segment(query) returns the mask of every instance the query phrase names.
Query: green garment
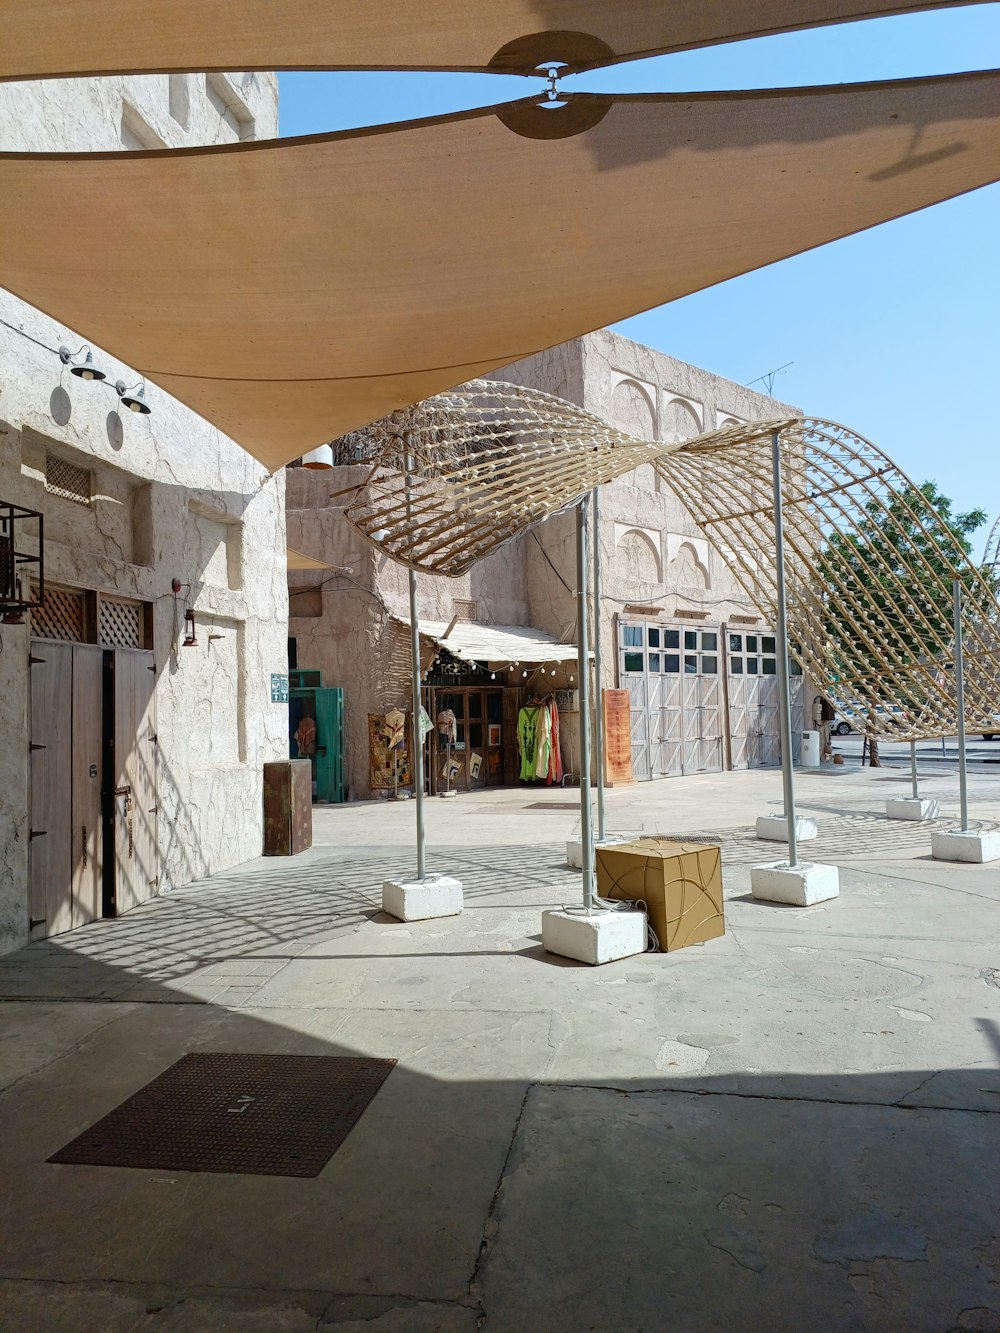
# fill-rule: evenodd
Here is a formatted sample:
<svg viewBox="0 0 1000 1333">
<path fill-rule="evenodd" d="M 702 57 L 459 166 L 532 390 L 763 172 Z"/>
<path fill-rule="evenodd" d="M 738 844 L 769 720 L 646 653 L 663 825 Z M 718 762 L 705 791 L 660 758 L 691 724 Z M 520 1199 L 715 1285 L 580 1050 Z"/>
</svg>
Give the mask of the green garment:
<svg viewBox="0 0 1000 1333">
<path fill-rule="evenodd" d="M 536 774 L 535 770 L 537 757 L 537 727 L 539 711 L 538 707 L 524 707 L 519 712 L 517 729 L 518 745 L 521 757 L 521 765 L 520 776 L 521 780 L 530 780 L 535 778 Z"/>
</svg>

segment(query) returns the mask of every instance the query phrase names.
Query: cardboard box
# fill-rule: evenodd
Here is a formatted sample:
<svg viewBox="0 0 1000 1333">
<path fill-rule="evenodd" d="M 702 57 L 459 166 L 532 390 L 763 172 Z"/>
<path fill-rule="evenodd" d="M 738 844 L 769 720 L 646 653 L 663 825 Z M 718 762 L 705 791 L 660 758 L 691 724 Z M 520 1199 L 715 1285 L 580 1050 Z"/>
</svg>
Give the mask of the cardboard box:
<svg viewBox="0 0 1000 1333">
<path fill-rule="evenodd" d="M 671 951 L 721 936 L 725 933 L 720 847 L 716 845 L 674 841 L 666 838 L 648 838 L 626 843 L 596 848 L 597 893 L 604 898 L 645 902 L 649 920 L 664 951 Z"/>
</svg>

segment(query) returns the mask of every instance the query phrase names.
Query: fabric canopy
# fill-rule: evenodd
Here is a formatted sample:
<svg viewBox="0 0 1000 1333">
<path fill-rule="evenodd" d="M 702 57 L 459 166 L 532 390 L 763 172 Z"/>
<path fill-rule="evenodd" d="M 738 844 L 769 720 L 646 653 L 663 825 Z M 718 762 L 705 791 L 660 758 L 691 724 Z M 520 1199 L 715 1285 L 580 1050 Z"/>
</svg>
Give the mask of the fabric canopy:
<svg viewBox="0 0 1000 1333">
<path fill-rule="evenodd" d="M 432 639 L 460 659 L 469 663 L 482 662 L 492 665 L 556 663 L 576 660 L 577 645 L 564 643 L 534 627 L 491 625 L 462 621 L 450 627 L 444 624 L 420 621 L 419 628 L 421 635 Z"/>
<path fill-rule="evenodd" d="M 788 91 L 683 95 L 579 96 L 549 112 L 533 100 L 397 126 L 278 142 L 162 152 L 0 156 L 0 196 L 4 201 L 0 284 L 125 362 L 218 426 L 272 468 L 396 409 L 558 343 L 736 275 L 994 181 L 1000 177 L 1000 72 Z M 592 126 L 570 138 L 546 138 L 563 115 Z"/>
<path fill-rule="evenodd" d="M 0 79 L 191 70 L 440 69 L 529 73 L 543 60 L 559 60 L 577 71 L 630 59 L 827 24 L 974 3 L 986 0 L 932 0 L 928 3 L 870 0 L 673 0 L 484 0 L 471 7 L 468 0 L 280 0 L 93 0 L 0 0 Z"/>
<path fill-rule="evenodd" d="M 286 547 L 287 569 L 296 571 L 321 570 L 333 568 L 327 563 L 290 547 Z"/>
</svg>

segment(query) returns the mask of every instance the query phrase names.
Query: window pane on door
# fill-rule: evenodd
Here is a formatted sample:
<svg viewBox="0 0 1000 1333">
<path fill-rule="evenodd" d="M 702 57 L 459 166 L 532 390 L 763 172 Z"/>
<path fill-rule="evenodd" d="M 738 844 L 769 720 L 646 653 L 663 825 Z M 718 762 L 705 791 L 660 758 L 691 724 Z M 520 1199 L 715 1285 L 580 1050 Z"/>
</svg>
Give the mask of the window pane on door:
<svg viewBox="0 0 1000 1333">
<path fill-rule="evenodd" d="M 624 655 L 624 671 L 631 672 L 642 674 L 643 670 L 643 654 L 640 652 L 626 652 Z"/>
<path fill-rule="evenodd" d="M 624 625 L 622 628 L 622 644 L 626 647 L 641 647 L 643 642 L 643 634 L 641 626 Z"/>
<path fill-rule="evenodd" d="M 652 648 L 658 648 L 660 645 L 660 632 L 659 628 L 653 627 L 649 627 L 647 631 L 648 639 L 648 646 Z"/>
<path fill-rule="evenodd" d="M 648 668 L 650 672 L 659 674 L 661 669 L 661 654 L 656 652 L 648 654 Z"/>
<path fill-rule="evenodd" d="M 701 646 L 704 651 L 713 652 L 717 652 L 718 642 L 718 638 L 717 633 L 707 631 L 702 633 L 701 640 Z"/>
<path fill-rule="evenodd" d="M 718 670 L 718 660 L 716 655 L 702 655 L 702 672 L 705 674 L 717 674 Z"/>
<path fill-rule="evenodd" d="M 670 674 L 678 674 L 680 671 L 680 658 L 679 654 L 664 654 L 664 672 Z"/>
<path fill-rule="evenodd" d="M 684 645 L 685 649 L 696 649 L 698 645 L 697 631 L 685 631 L 684 636 Z"/>
<path fill-rule="evenodd" d="M 697 674 L 697 654 L 691 654 L 684 657 L 684 670 L 686 674 Z"/>
<path fill-rule="evenodd" d="M 670 649 L 676 649 L 680 647 L 680 631 L 672 629 L 668 629 L 664 631 L 664 647 Z"/>
</svg>

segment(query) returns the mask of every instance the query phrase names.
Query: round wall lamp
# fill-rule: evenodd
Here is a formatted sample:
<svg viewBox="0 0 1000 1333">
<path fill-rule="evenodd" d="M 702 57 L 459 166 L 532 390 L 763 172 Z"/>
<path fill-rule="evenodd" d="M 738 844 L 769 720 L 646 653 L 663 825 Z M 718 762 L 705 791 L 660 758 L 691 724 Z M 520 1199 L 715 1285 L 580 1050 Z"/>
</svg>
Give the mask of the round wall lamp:
<svg viewBox="0 0 1000 1333">
<path fill-rule="evenodd" d="M 329 470 L 333 468 L 333 452 L 331 444 L 323 444 L 308 452 L 302 456 L 302 467 L 313 470 Z"/>
<path fill-rule="evenodd" d="M 143 381 L 129 389 L 122 379 L 115 383 L 115 388 L 122 404 L 130 410 L 136 413 L 150 415 L 152 410 L 145 398 L 145 386 Z"/>
<path fill-rule="evenodd" d="M 107 377 L 106 373 L 94 363 L 92 351 L 89 345 L 85 345 L 72 354 L 66 346 L 59 346 L 59 356 L 62 363 L 69 366 L 73 375 L 88 381 L 104 381 Z M 76 363 L 76 358 L 80 356 L 85 351 L 86 355 L 82 363 Z"/>
</svg>

